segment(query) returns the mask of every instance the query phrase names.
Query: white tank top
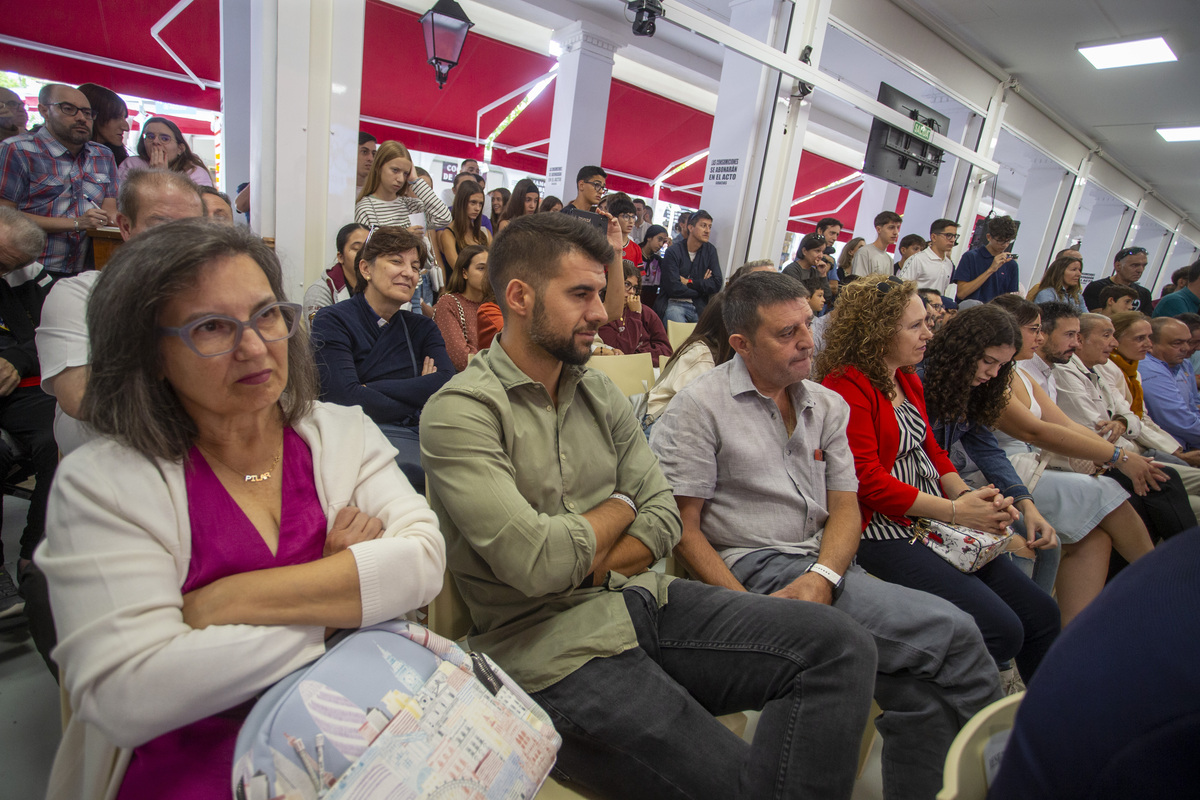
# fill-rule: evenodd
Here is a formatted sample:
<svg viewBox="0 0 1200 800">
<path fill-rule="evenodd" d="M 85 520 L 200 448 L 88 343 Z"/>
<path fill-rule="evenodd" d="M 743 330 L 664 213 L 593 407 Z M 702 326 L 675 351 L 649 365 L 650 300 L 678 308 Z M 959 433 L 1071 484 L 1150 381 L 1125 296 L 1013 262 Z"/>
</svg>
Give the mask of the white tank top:
<svg viewBox="0 0 1200 800">
<path fill-rule="evenodd" d="M 998 443 L 1009 455 L 1022 452 L 1030 452 L 1033 448 L 1027 443 L 1010 436 L 999 429 L 995 429 L 994 433 Z M 1037 418 L 1041 420 L 1042 410 L 1033 393 L 1031 378 L 1018 366 L 1014 371 L 1024 385 L 1030 401 L 1029 411 Z M 1014 399 L 1009 402 L 1020 402 Z"/>
</svg>

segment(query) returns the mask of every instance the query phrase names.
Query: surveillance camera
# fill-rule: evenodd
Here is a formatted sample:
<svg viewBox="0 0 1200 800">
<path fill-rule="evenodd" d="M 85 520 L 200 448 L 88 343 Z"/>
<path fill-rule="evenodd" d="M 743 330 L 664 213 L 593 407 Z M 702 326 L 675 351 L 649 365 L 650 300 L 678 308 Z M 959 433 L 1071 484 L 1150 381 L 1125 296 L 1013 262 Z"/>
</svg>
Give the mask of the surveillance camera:
<svg viewBox="0 0 1200 800">
<path fill-rule="evenodd" d="M 651 37 L 655 34 L 656 28 L 655 20 L 659 17 L 665 16 L 661 0 L 627 0 L 626 4 L 629 11 L 633 11 L 635 15 L 632 23 L 633 35 Z"/>
</svg>

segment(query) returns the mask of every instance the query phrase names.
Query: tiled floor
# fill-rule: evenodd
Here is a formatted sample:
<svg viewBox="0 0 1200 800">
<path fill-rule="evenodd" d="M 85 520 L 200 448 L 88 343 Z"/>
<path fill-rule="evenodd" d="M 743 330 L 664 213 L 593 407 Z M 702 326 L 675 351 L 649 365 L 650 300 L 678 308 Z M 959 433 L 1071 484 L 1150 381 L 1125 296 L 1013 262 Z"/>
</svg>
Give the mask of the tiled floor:
<svg viewBox="0 0 1200 800">
<path fill-rule="evenodd" d="M 0 795 L 13 798 L 40 798 L 44 796 L 48 778 L 61 731 L 58 689 L 50 673 L 35 649 L 23 621 L 0 620 L 0 743 Z M 20 536 L 29 503 L 5 496 L 2 530 L 6 567 L 15 578 Z"/>
<path fill-rule="evenodd" d="M 5 625 L 0 621 L 0 762 L 0 798 L 43 798 L 60 734 L 59 697 L 57 686 L 34 648 L 23 623 Z M 4 497 L 3 536 L 5 557 L 12 560 L 4 565 L 15 576 L 19 539 L 28 505 L 25 501 Z M 852 800 L 881 800 L 880 741 L 877 736 L 874 748 L 861 778 L 856 785 Z"/>
</svg>

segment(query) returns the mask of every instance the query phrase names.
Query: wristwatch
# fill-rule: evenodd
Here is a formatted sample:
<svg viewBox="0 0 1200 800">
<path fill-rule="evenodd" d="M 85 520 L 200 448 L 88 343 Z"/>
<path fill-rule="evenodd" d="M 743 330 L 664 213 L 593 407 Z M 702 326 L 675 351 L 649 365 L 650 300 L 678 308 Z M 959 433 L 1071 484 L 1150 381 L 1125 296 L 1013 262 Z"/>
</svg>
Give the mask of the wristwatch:
<svg viewBox="0 0 1200 800">
<path fill-rule="evenodd" d="M 832 599 L 835 603 L 840 596 L 844 588 L 844 576 L 840 575 L 828 567 L 815 562 L 806 569 L 804 574 L 810 572 L 814 572 L 829 581 L 832 586 Z"/>
</svg>

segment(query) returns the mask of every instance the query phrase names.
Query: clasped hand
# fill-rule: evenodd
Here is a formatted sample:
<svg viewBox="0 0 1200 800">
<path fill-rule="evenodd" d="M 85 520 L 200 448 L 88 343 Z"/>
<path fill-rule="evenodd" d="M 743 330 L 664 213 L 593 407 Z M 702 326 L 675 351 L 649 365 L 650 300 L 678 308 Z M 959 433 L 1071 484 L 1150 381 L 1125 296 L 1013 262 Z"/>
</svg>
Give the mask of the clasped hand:
<svg viewBox="0 0 1200 800">
<path fill-rule="evenodd" d="M 954 502 L 954 523 L 1000 535 L 1005 529 L 1019 518 L 1018 510 L 1013 507 L 1013 498 L 1006 497 L 995 487 L 990 485 L 961 495 Z"/>
</svg>

